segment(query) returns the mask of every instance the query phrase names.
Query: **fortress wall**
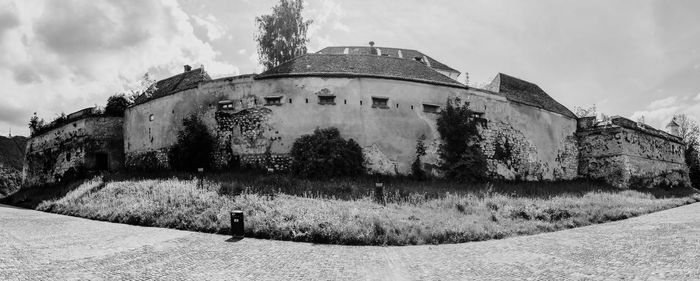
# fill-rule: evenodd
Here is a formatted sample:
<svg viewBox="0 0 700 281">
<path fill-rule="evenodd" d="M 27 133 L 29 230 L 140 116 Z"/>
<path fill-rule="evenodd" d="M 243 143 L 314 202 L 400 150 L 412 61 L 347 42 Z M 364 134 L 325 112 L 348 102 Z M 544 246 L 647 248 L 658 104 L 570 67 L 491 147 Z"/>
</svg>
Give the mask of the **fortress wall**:
<svg viewBox="0 0 700 281">
<path fill-rule="evenodd" d="M 126 156 L 126 167 L 138 167 L 144 165 L 159 165 L 165 167 L 169 167 L 167 152 L 170 147 L 176 143 L 178 133 L 182 128 L 183 119 L 194 113 L 201 117 L 211 130 L 215 131 L 214 115 L 219 101 L 249 94 L 252 81 L 248 79 L 241 79 L 225 78 L 201 83 L 198 87 L 155 99 L 130 107 L 125 111 L 124 124 L 124 141 L 123 145 Z"/>
<path fill-rule="evenodd" d="M 575 136 L 576 128 L 576 120 L 563 115 L 508 100 L 501 96 L 484 92 L 480 90 L 470 89 L 466 101 L 470 102 L 470 108 L 475 111 L 484 113 L 483 118 L 487 119 L 487 126 L 481 130 L 483 139 L 482 146 L 492 177 L 510 180 L 567 180 L 576 178 L 578 171 L 578 155 L 577 140 Z"/>
<path fill-rule="evenodd" d="M 651 187 L 661 185 L 685 185 L 689 183 L 688 174 L 683 152 L 683 144 L 679 138 L 645 126 L 640 126 L 632 121 L 619 117 L 612 119 L 608 124 L 581 128 L 578 133 L 581 153 L 579 173 L 583 176 L 596 179 L 602 179 L 615 186 L 624 188 L 635 187 Z"/>
<path fill-rule="evenodd" d="M 409 173 L 411 164 L 415 157 L 415 146 L 421 135 L 425 135 L 429 154 L 426 158 L 435 158 L 439 137 L 435 123 L 438 114 L 424 111 L 423 104 L 444 106 L 449 96 L 461 95 L 465 93 L 464 89 L 413 82 L 371 78 L 338 78 L 297 77 L 257 80 L 253 87 L 253 92 L 262 97 L 269 96 L 282 96 L 282 106 L 269 106 L 270 112 L 265 125 L 269 127 L 258 141 L 254 143 L 233 139 L 233 143 L 241 144 L 237 148 L 248 152 L 264 152 L 268 146 L 273 154 L 282 154 L 288 152 L 295 139 L 305 134 L 311 134 L 317 128 L 337 127 L 344 138 L 351 138 L 358 142 L 363 149 L 370 169 L 375 172 L 384 174 Z M 387 98 L 387 108 L 373 107 L 372 97 Z M 335 95 L 335 104 L 319 104 L 319 96 Z M 432 170 L 431 161 L 426 161 L 427 168 Z"/>
<path fill-rule="evenodd" d="M 386 174 L 408 174 L 415 157 L 415 146 L 422 134 L 426 136 L 427 155 L 422 157 L 424 169 L 437 176 L 439 137 L 435 121 L 438 114 L 424 110 L 424 104 L 444 107 L 448 99 L 457 97 L 470 103 L 472 109 L 483 114 L 489 124 L 482 132 L 485 138 L 484 147 L 493 176 L 498 178 L 531 180 L 544 179 L 570 179 L 576 176 L 578 157 L 574 136 L 576 120 L 530 106 L 513 103 L 497 94 L 415 82 L 372 78 L 285 77 L 250 81 L 242 81 L 222 79 L 203 83 L 197 88 L 163 97 L 129 108 L 125 116 L 125 148 L 128 163 L 143 161 L 139 157 L 150 151 L 162 165 L 167 166 L 167 149 L 175 143 L 183 118 L 196 111 L 219 140 L 214 162 L 220 168 L 239 163 L 245 165 L 261 165 L 267 161 L 274 169 L 285 169 L 289 160 L 286 155 L 297 138 L 318 128 L 337 127 L 343 137 L 355 139 L 363 149 L 370 171 Z M 372 106 L 372 97 L 387 98 L 387 108 L 378 108 Z M 319 96 L 334 96 L 335 104 L 319 104 Z M 279 99 L 280 105 L 266 105 L 266 97 Z M 219 101 L 231 102 L 230 108 L 220 108 Z"/>
<path fill-rule="evenodd" d="M 104 117 L 89 117 L 76 120 L 32 138 L 27 143 L 23 174 L 23 183 L 29 185 L 51 183 L 71 174 L 82 170 L 89 171 L 98 168 L 98 162 L 96 154 L 106 155 L 107 169 L 116 171 L 122 167 L 123 159 L 123 135 L 122 131 L 123 125 L 121 117 Z"/>
</svg>

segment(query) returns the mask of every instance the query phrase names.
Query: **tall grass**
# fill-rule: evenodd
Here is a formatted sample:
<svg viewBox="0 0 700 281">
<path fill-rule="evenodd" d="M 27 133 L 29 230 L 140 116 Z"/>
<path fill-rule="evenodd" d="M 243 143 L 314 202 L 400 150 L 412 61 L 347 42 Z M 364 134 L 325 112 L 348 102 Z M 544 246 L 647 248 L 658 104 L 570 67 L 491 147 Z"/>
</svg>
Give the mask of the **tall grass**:
<svg viewBox="0 0 700 281">
<path fill-rule="evenodd" d="M 500 184 L 471 187 L 457 186 L 450 187 L 445 183 L 419 188 L 422 183 L 402 184 L 402 179 L 389 183 L 386 205 L 374 204 L 372 191 L 363 179 L 325 183 L 303 181 L 290 183 L 293 179 L 270 177 L 257 181 L 271 181 L 268 188 L 262 184 L 246 186 L 244 180 L 209 177 L 200 188 L 196 179 L 114 179 L 110 181 L 100 178 L 87 181 L 59 199 L 46 201 L 38 206 L 39 210 L 114 222 L 221 233 L 228 233 L 230 225 L 229 210 L 240 209 L 244 211 L 246 236 L 254 237 L 322 243 L 357 245 L 396 245 L 454 243 L 492 239 L 550 231 L 621 219 L 700 201 L 700 195 L 690 193 L 680 196 L 664 198 L 634 190 L 620 191 L 585 182 L 551 184 Z M 339 197 L 329 191 L 334 184 L 339 190 Z M 296 184 L 310 184 L 307 190 L 297 189 Z"/>
</svg>

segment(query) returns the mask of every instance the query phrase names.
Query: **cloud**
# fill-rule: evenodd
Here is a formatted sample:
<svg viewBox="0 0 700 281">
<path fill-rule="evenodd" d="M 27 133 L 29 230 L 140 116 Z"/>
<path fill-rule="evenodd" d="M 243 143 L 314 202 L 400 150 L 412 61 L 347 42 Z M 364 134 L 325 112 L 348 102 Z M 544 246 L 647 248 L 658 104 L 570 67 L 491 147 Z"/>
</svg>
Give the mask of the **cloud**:
<svg viewBox="0 0 700 281">
<path fill-rule="evenodd" d="M 307 33 L 307 37 L 312 39 L 309 45 L 309 50 L 317 50 L 324 47 L 332 45 L 333 41 L 330 39 L 331 35 L 337 36 L 337 32 L 350 32 L 350 27 L 342 22 L 344 11 L 340 3 L 332 0 L 321 0 L 320 6 L 308 7 L 308 13 L 305 17 L 314 21 L 310 26 Z"/>
<path fill-rule="evenodd" d="M 23 126 L 25 122 L 30 119 L 27 115 L 25 121 L 24 110 L 18 106 L 7 104 L 0 104 L 0 121 L 1 121 L 14 126 Z"/>
<path fill-rule="evenodd" d="M 194 15 L 192 18 L 196 24 L 205 28 L 207 32 L 207 37 L 212 41 L 217 40 L 223 37 L 226 32 L 226 29 L 224 25 L 220 24 L 218 20 L 211 14 L 204 18 Z"/>
<path fill-rule="evenodd" d="M 195 36 L 192 21 L 175 0 L 149 1 L 140 1 L 137 6 L 130 2 L 108 1 L 51 1 L 17 0 L 0 4 L 0 82 L 3 86 L 0 104 L 15 104 L 10 110 L 0 116 L 0 126 L 7 124 L 18 126 L 12 131 L 27 130 L 19 120 L 26 120 L 34 111 L 47 120 L 61 112 L 69 113 L 85 107 L 104 104 L 108 96 L 123 90 L 123 86 L 137 80 L 147 71 L 155 73 L 155 78 L 161 79 L 182 71 L 182 64 L 204 65 L 211 76 L 239 74 L 238 68 L 219 59 L 219 53 L 208 43 Z"/>
<path fill-rule="evenodd" d="M 677 103 L 678 99 L 676 96 L 671 96 L 666 98 L 658 100 L 652 101 L 648 106 L 649 109 L 658 109 L 668 107 Z"/>
<path fill-rule="evenodd" d="M 683 97 L 671 96 L 661 99 L 652 101 L 648 105 L 645 110 L 636 111 L 631 115 L 631 119 L 635 120 L 640 117 L 644 117 L 646 123 L 662 130 L 670 120 L 677 114 L 685 114 L 694 119 L 700 120 L 700 101 L 697 97 L 691 100 L 689 96 Z"/>
<path fill-rule="evenodd" d="M 700 101 L 700 92 L 695 96 L 694 100 L 696 101 Z"/>
</svg>

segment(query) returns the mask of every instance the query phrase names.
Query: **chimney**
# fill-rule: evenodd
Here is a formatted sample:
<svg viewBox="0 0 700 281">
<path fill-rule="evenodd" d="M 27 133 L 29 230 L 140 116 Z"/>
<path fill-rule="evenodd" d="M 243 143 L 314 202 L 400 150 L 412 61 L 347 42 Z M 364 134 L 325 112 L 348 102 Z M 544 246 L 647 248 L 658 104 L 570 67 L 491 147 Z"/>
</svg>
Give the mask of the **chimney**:
<svg viewBox="0 0 700 281">
<path fill-rule="evenodd" d="M 379 54 L 377 53 L 377 49 L 373 46 L 376 44 L 372 41 L 369 42 L 370 48 L 370 54 L 375 55 Z"/>
<path fill-rule="evenodd" d="M 191 66 L 189 65 L 184 65 L 184 72 L 187 72 L 192 70 Z"/>
</svg>

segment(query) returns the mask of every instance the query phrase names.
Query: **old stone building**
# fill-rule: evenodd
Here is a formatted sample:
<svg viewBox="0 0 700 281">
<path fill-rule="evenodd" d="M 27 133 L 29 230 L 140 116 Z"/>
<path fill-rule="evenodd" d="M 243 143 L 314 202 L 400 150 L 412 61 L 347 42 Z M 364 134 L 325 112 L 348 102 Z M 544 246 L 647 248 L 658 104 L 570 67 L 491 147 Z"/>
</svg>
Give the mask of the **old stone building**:
<svg viewBox="0 0 700 281">
<path fill-rule="evenodd" d="M 29 139 L 26 146 L 25 161 L 23 171 L 23 182 L 27 185 L 32 185 L 56 182 L 66 178 L 70 178 L 89 171 L 115 171 L 123 168 L 123 118 L 105 115 L 94 108 L 87 108 L 68 115 L 65 120 L 49 124 L 43 132 Z"/>
<path fill-rule="evenodd" d="M 578 135 L 580 139 L 580 174 L 585 177 L 605 179 L 608 183 L 620 187 L 636 186 L 643 187 L 684 185 L 689 182 L 688 173 L 684 157 L 684 145 L 680 137 L 652 128 L 647 125 L 638 123 L 625 118 L 616 116 L 608 120 L 600 122 L 593 117 L 585 117 L 580 119 L 578 125 Z"/>
<path fill-rule="evenodd" d="M 250 165 L 262 162 L 264 155 L 273 155 L 275 168 L 285 168 L 286 155 L 295 139 L 318 128 L 337 127 L 345 138 L 352 138 L 362 146 L 371 172 L 387 174 L 407 174 L 414 157 L 417 139 L 425 134 L 428 154 L 422 159 L 426 170 L 437 174 L 439 136 L 435 123 L 438 113 L 448 100 L 457 98 L 470 104 L 470 108 L 488 121 L 483 130 L 486 140 L 483 145 L 489 160 L 489 169 L 495 178 L 538 180 L 574 179 L 577 175 L 578 155 L 575 136 L 576 118 L 571 112 L 533 84 L 502 74 L 498 75 L 491 88 L 485 90 L 469 88 L 451 78 L 459 72 L 417 51 L 377 47 L 377 56 L 360 47 L 330 47 L 313 54 L 303 55 L 259 75 L 247 75 L 210 80 L 201 69 L 190 70 L 163 81 L 182 81 L 180 85 L 162 86 L 158 83 L 159 92 L 127 109 L 125 116 L 125 149 L 128 166 L 138 165 L 138 161 L 154 154 L 167 166 L 167 151 L 174 143 L 184 117 L 193 113 L 201 115 L 220 142 L 215 162 L 222 166 L 234 159 Z M 499 155 L 495 151 L 508 151 Z"/>
<path fill-rule="evenodd" d="M 393 175 L 409 173 L 418 139 L 424 135 L 428 153 L 422 157 L 423 169 L 438 176 L 440 138 L 436 126 L 437 115 L 449 100 L 468 103 L 475 116 L 485 121 L 479 131 L 484 140 L 481 144 L 487 160 L 489 173 L 493 179 L 520 180 L 570 180 L 581 176 L 605 179 L 624 188 L 637 179 L 632 176 L 644 163 L 665 160 L 683 163 L 673 149 L 663 151 L 657 157 L 639 152 L 634 164 L 614 164 L 630 171 L 628 177 L 620 181 L 606 170 L 594 171 L 592 158 L 602 157 L 603 149 L 588 144 L 596 141 L 606 143 L 616 141 L 608 138 L 593 141 L 594 131 L 603 129 L 580 126 L 580 122 L 573 113 L 535 84 L 504 74 L 498 74 L 489 86 L 482 89 L 469 87 L 456 81 L 460 72 L 419 51 L 396 48 L 372 47 L 329 47 L 315 53 L 300 56 L 262 73 L 211 79 L 203 68 L 192 69 L 186 65 L 184 72 L 158 82 L 152 95 L 139 97 L 134 105 L 125 110 L 123 132 L 123 146 L 126 167 L 137 167 L 146 165 L 168 167 L 168 151 L 175 143 L 184 118 L 192 114 L 199 115 L 217 140 L 217 147 L 212 164 L 224 170 L 233 163 L 283 170 L 287 168 L 290 160 L 287 155 L 295 139 L 318 128 L 337 127 L 344 138 L 352 138 L 362 147 L 369 172 Z M 645 137 L 656 145 L 676 143 L 671 135 L 644 132 Z M 683 166 L 653 165 L 661 176 L 684 172 Z M 664 144 L 656 139 L 672 140 Z M 632 129 L 618 125 L 623 131 Z M 628 159 L 614 163 L 629 163 Z"/>
</svg>

